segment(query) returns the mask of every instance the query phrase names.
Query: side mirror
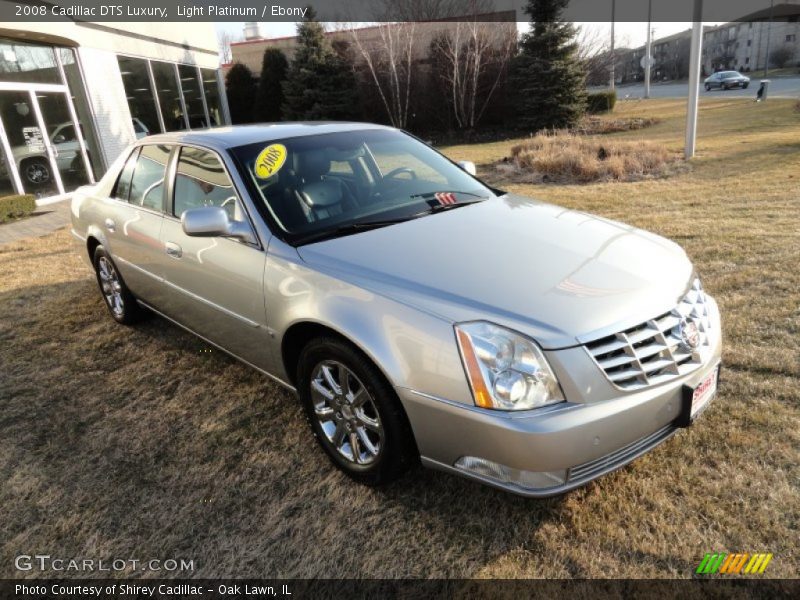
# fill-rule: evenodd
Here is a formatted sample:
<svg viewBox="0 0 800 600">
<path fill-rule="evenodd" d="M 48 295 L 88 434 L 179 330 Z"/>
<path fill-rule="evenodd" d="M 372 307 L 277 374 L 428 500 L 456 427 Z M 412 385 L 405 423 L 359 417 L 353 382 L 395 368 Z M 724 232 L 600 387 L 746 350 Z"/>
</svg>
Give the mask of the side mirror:
<svg viewBox="0 0 800 600">
<path fill-rule="evenodd" d="M 56 144 L 61 144 L 65 142 L 66 142 L 66 137 L 62 134 L 57 134 L 53 139 L 53 143 Z"/>
<path fill-rule="evenodd" d="M 474 162 L 470 161 L 459 161 L 457 164 L 461 169 L 473 176 L 477 176 L 477 171 Z"/>
<path fill-rule="evenodd" d="M 209 206 L 200 208 L 188 209 L 182 213 L 181 220 L 183 230 L 186 235 L 194 237 L 232 237 L 250 243 L 256 243 L 255 237 L 249 225 L 245 222 L 231 221 L 225 209 L 217 206 Z"/>
</svg>

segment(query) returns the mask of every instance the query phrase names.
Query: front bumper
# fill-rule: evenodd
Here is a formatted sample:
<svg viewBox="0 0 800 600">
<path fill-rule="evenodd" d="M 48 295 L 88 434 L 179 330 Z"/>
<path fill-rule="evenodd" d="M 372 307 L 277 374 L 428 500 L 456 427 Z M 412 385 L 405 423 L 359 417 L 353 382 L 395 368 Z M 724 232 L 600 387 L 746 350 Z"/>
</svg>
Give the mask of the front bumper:
<svg viewBox="0 0 800 600">
<path fill-rule="evenodd" d="M 681 415 L 685 386 L 696 387 L 720 365 L 721 339 L 718 313 L 715 309 L 716 331 L 707 360 L 693 372 L 665 383 L 633 392 L 614 391 L 613 397 L 602 397 L 603 378 L 601 370 L 597 369 L 595 383 L 569 387 L 567 394 L 568 402 L 536 410 L 517 413 L 488 410 L 431 396 L 404 388 L 396 389 L 412 425 L 423 465 L 470 478 L 527 497 L 545 497 L 562 494 L 623 466 L 667 440 L 679 430 L 677 421 Z M 508 472 L 533 474 L 564 473 L 563 481 L 547 486 L 522 485 L 513 481 L 463 469 L 463 457 L 472 457 L 504 467 Z M 573 401 L 579 388 L 581 397 Z"/>
</svg>

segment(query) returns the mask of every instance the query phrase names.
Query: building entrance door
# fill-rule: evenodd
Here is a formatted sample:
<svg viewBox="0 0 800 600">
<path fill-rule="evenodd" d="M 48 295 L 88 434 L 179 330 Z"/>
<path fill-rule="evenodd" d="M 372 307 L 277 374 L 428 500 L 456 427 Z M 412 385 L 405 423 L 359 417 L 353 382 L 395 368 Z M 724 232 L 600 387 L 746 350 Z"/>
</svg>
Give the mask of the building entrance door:
<svg viewBox="0 0 800 600">
<path fill-rule="evenodd" d="M 18 193 L 28 193 L 40 198 L 62 194 L 93 181 L 81 126 L 77 121 L 71 99 L 65 86 L 10 83 L 0 83 L 0 189 L 14 190 Z"/>
</svg>

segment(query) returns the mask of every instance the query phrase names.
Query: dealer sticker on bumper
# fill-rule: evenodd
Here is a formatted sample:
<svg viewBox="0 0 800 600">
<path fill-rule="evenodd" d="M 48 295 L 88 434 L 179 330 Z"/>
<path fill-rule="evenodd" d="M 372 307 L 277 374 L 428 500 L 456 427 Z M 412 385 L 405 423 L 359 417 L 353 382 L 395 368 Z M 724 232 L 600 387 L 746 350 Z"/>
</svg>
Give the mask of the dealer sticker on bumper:
<svg viewBox="0 0 800 600">
<path fill-rule="evenodd" d="M 715 368 L 693 391 L 691 406 L 690 417 L 693 419 L 704 409 L 716 393 L 719 369 Z"/>
<path fill-rule="evenodd" d="M 712 371 L 708 373 L 696 387 L 683 386 L 683 403 L 680 417 L 678 419 L 676 425 L 683 427 L 687 427 L 707 408 L 717 391 L 720 367 L 719 363 Z"/>
</svg>

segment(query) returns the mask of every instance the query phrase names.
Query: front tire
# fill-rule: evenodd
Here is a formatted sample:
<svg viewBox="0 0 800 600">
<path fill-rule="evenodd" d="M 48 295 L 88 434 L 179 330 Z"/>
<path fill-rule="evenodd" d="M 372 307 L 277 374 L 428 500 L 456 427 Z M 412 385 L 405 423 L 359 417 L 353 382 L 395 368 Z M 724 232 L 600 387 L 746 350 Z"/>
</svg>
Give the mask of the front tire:
<svg viewBox="0 0 800 600">
<path fill-rule="evenodd" d="M 705 84 L 705 88 L 706 92 L 710 92 L 711 90 L 711 85 L 709 84 Z"/>
<path fill-rule="evenodd" d="M 51 174 L 50 165 L 48 161 L 42 158 L 31 158 L 22 162 L 20 171 L 24 177 L 26 182 L 33 186 L 38 187 L 46 185 L 51 181 Z"/>
<path fill-rule="evenodd" d="M 95 250 L 93 257 L 93 262 L 99 287 L 112 318 L 120 324 L 131 325 L 141 320 L 145 314 L 145 310 L 141 307 L 125 284 L 116 266 L 108 253 L 103 246 L 98 246 Z"/>
<path fill-rule="evenodd" d="M 417 461 L 418 455 L 409 423 L 395 392 L 374 364 L 352 345 L 333 337 L 323 337 L 310 341 L 301 353 L 297 372 L 298 392 L 314 435 L 333 463 L 348 476 L 364 485 L 375 486 L 385 484 L 395 480 Z"/>
</svg>

